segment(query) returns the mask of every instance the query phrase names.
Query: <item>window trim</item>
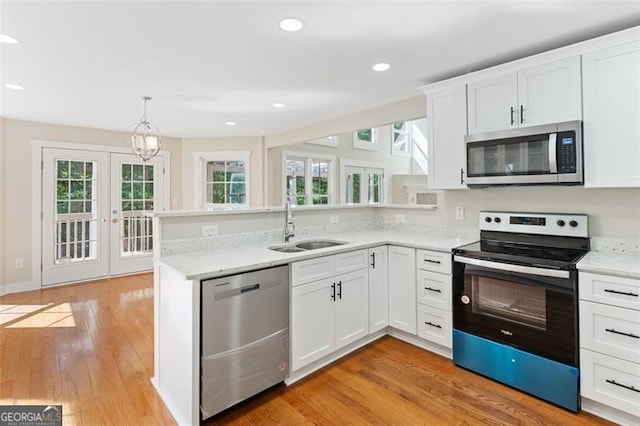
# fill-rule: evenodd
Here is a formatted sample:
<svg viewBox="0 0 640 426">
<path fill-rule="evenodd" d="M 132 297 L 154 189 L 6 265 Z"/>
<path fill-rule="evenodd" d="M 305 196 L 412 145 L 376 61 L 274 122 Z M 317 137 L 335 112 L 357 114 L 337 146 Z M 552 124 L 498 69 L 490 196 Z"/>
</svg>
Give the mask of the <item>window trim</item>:
<svg viewBox="0 0 640 426">
<path fill-rule="evenodd" d="M 281 180 L 282 198 L 283 205 L 286 201 L 287 193 L 286 162 L 289 157 L 305 161 L 305 192 L 307 199 L 305 206 L 315 206 L 312 203 L 312 187 L 311 160 L 324 160 L 329 163 L 328 170 L 328 205 L 335 204 L 335 184 L 336 156 L 323 154 L 319 154 L 308 152 L 282 150 Z"/>
<path fill-rule="evenodd" d="M 339 167 L 340 171 L 340 203 L 343 205 L 347 205 L 346 196 L 346 168 L 349 167 L 363 168 L 380 169 L 382 170 L 382 181 L 380 199 L 380 203 L 374 205 L 381 205 L 386 204 L 386 189 L 387 183 L 386 178 L 388 170 L 386 164 L 348 159 L 340 159 L 340 163 Z M 360 203 L 363 205 L 372 205 L 370 204 Z"/>
<path fill-rule="evenodd" d="M 358 149 L 372 151 L 380 151 L 379 135 L 379 131 L 376 127 L 371 127 L 372 135 L 372 141 L 365 141 L 358 138 L 358 131 L 368 128 L 362 128 L 357 130 L 353 132 L 353 148 Z"/>
<path fill-rule="evenodd" d="M 194 209 L 200 209 L 209 210 L 222 207 L 227 208 L 250 208 L 250 160 L 251 152 L 244 150 L 242 151 L 202 151 L 193 153 L 194 165 Z M 245 186 L 246 192 L 245 199 L 245 203 L 239 204 L 206 203 L 206 163 L 210 161 L 245 161 Z"/>
<path fill-rule="evenodd" d="M 339 136 L 337 135 L 330 135 L 332 136 L 328 136 L 311 140 L 307 141 L 303 143 L 318 145 L 331 147 L 338 148 L 339 146 Z"/>
</svg>

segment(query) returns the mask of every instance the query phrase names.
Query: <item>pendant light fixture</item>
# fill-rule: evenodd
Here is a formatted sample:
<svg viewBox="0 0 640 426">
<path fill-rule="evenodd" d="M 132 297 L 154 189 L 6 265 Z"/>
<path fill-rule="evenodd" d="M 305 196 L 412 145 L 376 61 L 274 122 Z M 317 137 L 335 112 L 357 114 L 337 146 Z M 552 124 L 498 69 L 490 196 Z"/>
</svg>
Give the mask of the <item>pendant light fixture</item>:
<svg viewBox="0 0 640 426">
<path fill-rule="evenodd" d="M 144 103 L 144 110 L 143 114 L 133 130 L 131 138 L 132 150 L 134 154 L 144 161 L 147 161 L 157 155 L 160 151 L 162 147 L 162 140 L 158 128 L 148 122 L 146 115 L 146 106 L 148 101 L 152 100 L 152 98 L 148 96 L 143 96 L 142 99 Z"/>
</svg>

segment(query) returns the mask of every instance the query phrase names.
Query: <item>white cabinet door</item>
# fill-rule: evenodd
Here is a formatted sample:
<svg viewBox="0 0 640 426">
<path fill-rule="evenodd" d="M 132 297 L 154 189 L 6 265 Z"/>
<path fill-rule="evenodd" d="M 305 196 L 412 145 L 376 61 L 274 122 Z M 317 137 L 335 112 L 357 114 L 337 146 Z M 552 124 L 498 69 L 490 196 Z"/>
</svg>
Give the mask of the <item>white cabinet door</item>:
<svg viewBox="0 0 640 426">
<path fill-rule="evenodd" d="M 332 297 L 332 290 L 333 278 L 298 286 L 292 288 L 291 317 L 291 369 L 294 371 L 334 351 L 334 332 L 335 328 L 334 317 L 334 301 Z"/>
<path fill-rule="evenodd" d="M 388 294 L 388 263 L 387 246 L 383 246 L 369 249 L 369 258 L 370 262 L 369 271 L 369 330 L 371 334 L 386 327 L 389 321 Z"/>
<path fill-rule="evenodd" d="M 462 189 L 467 188 L 463 178 L 466 167 L 465 161 L 466 157 L 464 138 L 467 130 L 466 115 L 466 100 L 465 85 L 426 94 L 427 95 L 427 111 L 428 169 L 427 176 L 429 189 Z"/>
<path fill-rule="evenodd" d="M 335 329 L 336 343 L 335 350 L 343 347 L 369 334 L 369 328 L 368 269 L 361 270 L 338 276 L 334 279 L 336 286 L 335 319 Z"/>
<path fill-rule="evenodd" d="M 534 67 L 518 72 L 518 110 L 516 115 L 519 127 L 530 126 L 582 119 L 580 57 L 576 56 L 571 58 Z"/>
<path fill-rule="evenodd" d="M 583 55 L 584 165 L 584 187 L 640 187 L 640 40 Z"/>
<path fill-rule="evenodd" d="M 389 246 L 389 322 L 392 327 L 414 334 L 417 332 L 416 325 L 417 320 L 416 315 L 416 276 L 415 249 L 403 247 Z"/>
<path fill-rule="evenodd" d="M 515 73 L 508 74 L 499 76 L 488 79 L 475 82 L 468 84 L 468 128 L 469 134 L 473 134 L 518 127 L 517 120 L 517 78 Z"/>
</svg>

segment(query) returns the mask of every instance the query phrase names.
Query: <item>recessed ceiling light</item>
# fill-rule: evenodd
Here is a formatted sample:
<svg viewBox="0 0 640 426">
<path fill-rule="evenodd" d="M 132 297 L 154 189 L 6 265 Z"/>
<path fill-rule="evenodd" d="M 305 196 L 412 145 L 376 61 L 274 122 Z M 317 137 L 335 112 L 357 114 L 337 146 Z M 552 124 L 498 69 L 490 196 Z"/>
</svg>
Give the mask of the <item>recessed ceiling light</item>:
<svg viewBox="0 0 640 426">
<path fill-rule="evenodd" d="M 386 63 L 378 63 L 374 65 L 373 64 L 372 69 L 375 71 L 381 72 L 390 69 L 390 64 Z"/>
<path fill-rule="evenodd" d="M 226 120 L 225 125 L 230 126 L 235 126 L 236 124 L 236 122 L 232 121 L 227 121 Z"/>
<path fill-rule="evenodd" d="M 5 83 L 4 86 L 5 88 L 13 90 L 25 90 L 25 87 L 21 85 L 17 84 L 9 83 Z"/>
<path fill-rule="evenodd" d="M 278 108 L 285 108 L 286 106 L 286 104 L 282 102 L 275 102 L 274 104 L 273 102 L 273 107 Z"/>
<path fill-rule="evenodd" d="M 302 20 L 295 18 L 285 18 L 281 20 L 279 24 L 280 28 L 284 31 L 291 32 L 295 32 L 299 31 L 304 27 L 304 23 Z"/>
<path fill-rule="evenodd" d="M 13 37 L 6 34 L 0 33 L 0 43 L 11 44 L 15 44 L 19 43 L 19 40 Z"/>
</svg>

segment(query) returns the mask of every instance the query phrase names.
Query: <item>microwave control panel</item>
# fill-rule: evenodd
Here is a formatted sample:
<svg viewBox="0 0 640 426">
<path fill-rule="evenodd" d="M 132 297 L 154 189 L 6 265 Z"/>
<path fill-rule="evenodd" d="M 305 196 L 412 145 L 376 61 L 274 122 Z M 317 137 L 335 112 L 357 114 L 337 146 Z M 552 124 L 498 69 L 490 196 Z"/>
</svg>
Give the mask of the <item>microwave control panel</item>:
<svg viewBox="0 0 640 426">
<path fill-rule="evenodd" d="M 558 173 L 575 173 L 577 170 L 576 159 L 577 155 L 576 138 L 575 132 L 571 131 L 564 132 L 559 132 L 557 136 L 558 146 L 557 145 L 558 163 Z"/>
</svg>

